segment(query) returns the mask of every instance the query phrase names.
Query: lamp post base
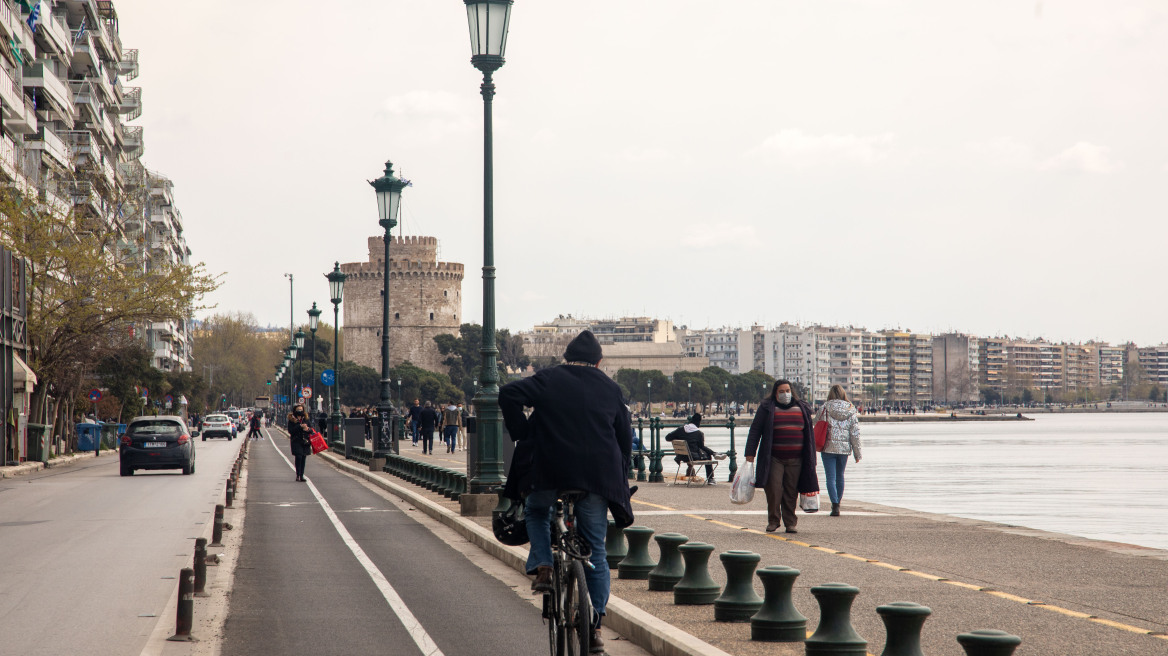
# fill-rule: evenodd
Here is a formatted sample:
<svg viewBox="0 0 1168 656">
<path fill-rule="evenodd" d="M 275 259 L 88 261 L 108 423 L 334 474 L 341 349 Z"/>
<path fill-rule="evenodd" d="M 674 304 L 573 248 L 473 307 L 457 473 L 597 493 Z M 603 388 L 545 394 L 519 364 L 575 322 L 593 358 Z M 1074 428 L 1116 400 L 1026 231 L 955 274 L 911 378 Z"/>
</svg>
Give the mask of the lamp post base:
<svg viewBox="0 0 1168 656">
<path fill-rule="evenodd" d="M 493 511 L 499 506 L 500 498 L 498 494 L 492 493 L 464 493 L 459 496 L 460 510 L 460 516 L 477 517 L 491 516 Z"/>
</svg>

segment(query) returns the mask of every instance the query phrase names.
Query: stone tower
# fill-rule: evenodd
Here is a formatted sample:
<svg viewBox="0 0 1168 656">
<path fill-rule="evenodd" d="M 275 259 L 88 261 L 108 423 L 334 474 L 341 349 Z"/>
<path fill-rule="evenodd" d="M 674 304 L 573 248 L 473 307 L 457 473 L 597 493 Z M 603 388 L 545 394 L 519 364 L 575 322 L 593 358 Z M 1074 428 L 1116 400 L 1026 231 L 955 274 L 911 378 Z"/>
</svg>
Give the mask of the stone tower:
<svg viewBox="0 0 1168 656">
<path fill-rule="evenodd" d="M 440 334 L 458 335 L 461 320 L 461 284 L 464 274 L 463 264 L 437 261 L 438 238 L 423 236 L 392 237 L 390 248 L 390 366 L 396 366 L 406 361 L 425 369 L 443 373 L 447 371 L 433 338 Z M 380 371 L 381 363 L 382 283 L 384 264 L 384 247 L 383 236 L 368 237 L 369 261 L 341 264 L 341 270 L 349 276 L 345 284 L 343 306 L 343 358 Z"/>
</svg>

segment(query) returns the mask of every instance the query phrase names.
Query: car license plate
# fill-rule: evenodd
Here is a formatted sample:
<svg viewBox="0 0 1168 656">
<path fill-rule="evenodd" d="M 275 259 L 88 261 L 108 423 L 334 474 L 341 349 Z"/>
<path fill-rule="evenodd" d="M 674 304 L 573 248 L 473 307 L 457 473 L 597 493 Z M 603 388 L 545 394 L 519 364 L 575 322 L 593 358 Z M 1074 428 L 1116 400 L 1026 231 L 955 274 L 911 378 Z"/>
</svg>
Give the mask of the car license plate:
<svg viewBox="0 0 1168 656">
<path fill-rule="evenodd" d="M 162 448 L 166 447 L 166 442 L 147 442 L 142 445 L 146 448 Z"/>
</svg>

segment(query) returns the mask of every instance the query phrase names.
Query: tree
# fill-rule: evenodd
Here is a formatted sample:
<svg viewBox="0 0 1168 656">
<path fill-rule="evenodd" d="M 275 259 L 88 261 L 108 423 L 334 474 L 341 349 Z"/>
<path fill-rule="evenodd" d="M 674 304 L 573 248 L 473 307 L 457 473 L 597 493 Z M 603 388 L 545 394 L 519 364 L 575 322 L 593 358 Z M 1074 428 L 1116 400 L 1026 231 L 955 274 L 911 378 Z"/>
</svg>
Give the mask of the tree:
<svg viewBox="0 0 1168 656">
<path fill-rule="evenodd" d="M 477 324 L 464 323 L 460 326 L 458 337 L 446 333 L 433 338 L 441 355 L 446 356 L 442 362 L 448 369 L 449 380 L 461 389 L 464 395 L 469 398 L 475 394 L 475 380 L 481 380 L 481 363 L 482 327 Z M 499 350 L 498 361 L 503 370 L 519 370 L 526 369 L 531 360 L 524 354 L 522 337 L 510 335 L 509 330 L 496 330 L 496 345 Z"/>
<path fill-rule="evenodd" d="M 192 366 L 195 374 L 205 378 L 207 382 L 202 400 L 206 407 L 218 407 L 222 398 L 226 396 L 229 403 L 246 404 L 257 396 L 270 394 L 266 383 L 275 367 L 282 359 L 282 342 L 271 339 L 258 330 L 258 324 L 254 316 L 249 313 L 236 312 L 229 314 L 217 314 L 207 318 L 192 341 Z M 304 370 L 307 379 L 308 367 L 305 363 Z"/>
<path fill-rule="evenodd" d="M 880 400 L 882 399 L 886 389 L 886 385 L 877 383 L 868 385 L 863 388 L 863 391 L 868 394 L 873 405 L 878 405 Z"/>
</svg>

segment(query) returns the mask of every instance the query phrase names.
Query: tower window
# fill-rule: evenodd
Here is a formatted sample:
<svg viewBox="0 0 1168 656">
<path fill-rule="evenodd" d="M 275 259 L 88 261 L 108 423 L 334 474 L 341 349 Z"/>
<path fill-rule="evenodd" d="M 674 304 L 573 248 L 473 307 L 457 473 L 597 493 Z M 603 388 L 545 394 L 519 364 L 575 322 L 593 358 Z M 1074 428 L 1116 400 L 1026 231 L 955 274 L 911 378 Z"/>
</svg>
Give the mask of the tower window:
<svg viewBox="0 0 1168 656">
<path fill-rule="evenodd" d="M 430 313 L 429 314 L 429 318 L 431 321 L 434 320 L 434 313 L 432 312 Z"/>
<path fill-rule="evenodd" d="M 395 311 L 394 318 L 396 320 L 400 319 L 400 313 L 396 313 Z"/>
</svg>

